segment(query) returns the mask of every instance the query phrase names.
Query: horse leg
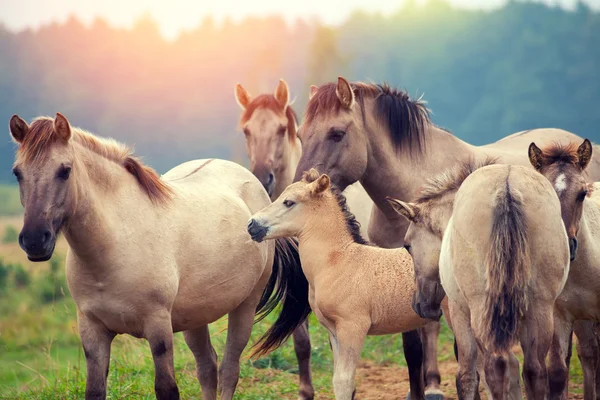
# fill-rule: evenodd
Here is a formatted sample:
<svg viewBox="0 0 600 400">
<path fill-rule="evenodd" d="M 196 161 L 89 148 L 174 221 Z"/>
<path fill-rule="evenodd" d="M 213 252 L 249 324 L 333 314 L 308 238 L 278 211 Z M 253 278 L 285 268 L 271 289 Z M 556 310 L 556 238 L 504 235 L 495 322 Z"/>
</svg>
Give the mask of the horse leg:
<svg viewBox="0 0 600 400">
<path fill-rule="evenodd" d="M 542 399 L 546 398 L 548 386 L 548 374 L 546 364 L 546 359 L 552 340 L 552 334 L 554 325 L 552 308 L 533 303 L 529 307 L 530 310 L 534 310 L 535 316 L 526 318 L 520 332 L 520 340 L 524 355 L 523 374 L 523 379 L 525 383 L 526 393 L 528 399 Z"/>
<path fill-rule="evenodd" d="M 425 399 L 424 389 L 423 358 L 423 346 L 418 329 L 402 333 L 404 354 L 407 364 L 409 374 L 410 392 L 406 400 Z"/>
<path fill-rule="evenodd" d="M 216 400 L 217 396 L 217 385 L 218 381 L 217 372 L 217 355 L 211 343 L 208 325 L 191 330 L 185 331 L 184 336 L 186 343 L 194 355 L 196 362 L 196 374 L 202 390 L 202 398 L 206 400 Z"/>
<path fill-rule="evenodd" d="M 440 388 L 441 378 L 437 362 L 438 339 L 440 328 L 440 324 L 437 320 L 426 324 L 420 331 L 423 348 L 423 366 L 425 382 L 425 398 L 428 400 L 443 400 L 443 394 Z"/>
<path fill-rule="evenodd" d="M 522 395 L 519 369 L 519 362 L 517 358 L 513 352 L 509 351 L 508 357 L 509 365 L 509 382 L 510 380 L 509 399 L 512 400 L 518 400 L 522 399 Z"/>
<path fill-rule="evenodd" d="M 163 309 L 153 312 L 144 322 L 144 337 L 148 340 L 151 350 L 155 367 L 155 392 L 158 400 L 175 400 L 180 398 L 174 371 L 173 348 L 173 336 L 171 315 L 168 310 Z"/>
<path fill-rule="evenodd" d="M 249 298 L 228 314 L 228 331 L 225 350 L 222 362 L 219 371 L 219 380 L 218 384 L 222 400 L 228 400 L 232 399 L 239 379 L 240 367 L 240 357 L 250 338 L 254 320 L 256 303 L 258 302 L 258 297 L 254 298 Z"/>
<path fill-rule="evenodd" d="M 479 377 L 477 371 L 477 356 L 478 352 L 477 345 L 471 327 L 470 318 L 461 311 L 452 306 L 450 306 L 456 343 L 458 351 L 458 370 L 456 376 L 456 385 L 458 398 L 462 400 L 468 400 L 478 398 Z"/>
<path fill-rule="evenodd" d="M 354 399 L 355 393 L 355 374 L 356 370 L 367 333 L 368 327 L 363 327 L 352 324 L 337 324 L 335 334 L 331 335 L 333 347 L 338 349 L 334 351 L 334 356 L 337 360 L 334 363 L 333 387 L 336 400 L 350 400 Z"/>
<path fill-rule="evenodd" d="M 498 400 L 504 400 L 508 398 L 509 388 L 510 384 L 509 377 L 509 371 L 508 354 L 496 353 L 486 350 L 483 355 L 484 361 L 484 368 L 486 381 L 492 394 L 492 398 Z"/>
<path fill-rule="evenodd" d="M 596 375 L 598 368 L 600 352 L 597 339 L 595 332 L 595 323 L 592 321 L 576 321 L 573 326 L 575 334 L 577 338 L 577 349 L 578 357 L 581 363 L 583 371 L 584 389 L 584 400 L 596 400 Z"/>
<path fill-rule="evenodd" d="M 312 400 L 314 397 L 314 390 L 312 382 L 310 362 L 311 352 L 311 345 L 308 327 L 308 319 L 304 323 L 294 330 L 293 335 L 294 348 L 298 362 L 299 370 L 299 400 Z"/>
<path fill-rule="evenodd" d="M 101 323 L 89 319 L 81 313 L 78 313 L 78 326 L 86 360 L 87 372 L 85 400 L 102 400 L 106 398 L 106 385 L 109 368 L 111 344 L 116 334 L 108 331 Z"/>
<path fill-rule="evenodd" d="M 572 330 L 572 323 L 559 312 L 555 312 L 554 321 L 553 337 L 550 352 L 548 374 L 548 382 L 549 386 L 548 399 L 560 400 L 564 398 L 568 374 L 568 370 L 566 362 Z"/>
</svg>

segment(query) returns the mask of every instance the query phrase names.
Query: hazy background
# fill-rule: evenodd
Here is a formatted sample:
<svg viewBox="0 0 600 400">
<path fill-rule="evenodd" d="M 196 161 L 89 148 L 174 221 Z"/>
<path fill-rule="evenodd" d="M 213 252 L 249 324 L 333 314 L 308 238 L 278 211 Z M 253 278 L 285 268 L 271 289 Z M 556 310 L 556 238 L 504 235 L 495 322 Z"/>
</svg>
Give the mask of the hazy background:
<svg viewBox="0 0 600 400">
<path fill-rule="evenodd" d="M 234 84 L 239 81 L 253 94 L 273 90 L 280 77 L 289 83 L 297 112 L 302 116 L 309 85 L 322 83 L 343 75 L 353 80 L 384 81 L 407 89 L 414 97 L 423 94 L 433 112 L 433 121 L 453 131 L 458 137 L 475 144 L 487 143 L 519 130 L 541 127 L 560 127 L 597 141 L 600 137 L 600 0 L 589 1 L 505 2 L 499 0 L 409 1 L 393 2 L 386 0 L 331 2 L 311 0 L 296 2 L 261 0 L 250 2 L 223 0 L 216 2 L 173 0 L 167 2 L 109 0 L 98 2 L 71 0 L 41 1 L 27 0 L 1 0 L 0 17 L 0 99 L 0 124 L 16 112 L 26 119 L 63 112 L 73 124 L 103 136 L 111 136 L 135 146 L 137 152 L 162 173 L 184 160 L 205 157 L 220 157 L 245 162 L 243 135 L 237 132 L 239 110 L 232 93 Z M 10 170 L 14 151 L 7 129 L 0 139 L 0 181 L 12 181 Z"/>
</svg>

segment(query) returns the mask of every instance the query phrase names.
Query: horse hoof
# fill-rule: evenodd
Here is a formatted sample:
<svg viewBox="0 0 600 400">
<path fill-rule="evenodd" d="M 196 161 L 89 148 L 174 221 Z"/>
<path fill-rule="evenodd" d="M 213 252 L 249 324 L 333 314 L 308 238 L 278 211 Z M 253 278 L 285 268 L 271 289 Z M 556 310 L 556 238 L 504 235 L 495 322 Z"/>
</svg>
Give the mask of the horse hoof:
<svg viewBox="0 0 600 400">
<path fill-rule="evenodd" d="M 426 394 L 425 397 L 426 400 L 444 400 L 444 398 L 442 394 L 434 393 L 436 394 Z"/>
</svg>

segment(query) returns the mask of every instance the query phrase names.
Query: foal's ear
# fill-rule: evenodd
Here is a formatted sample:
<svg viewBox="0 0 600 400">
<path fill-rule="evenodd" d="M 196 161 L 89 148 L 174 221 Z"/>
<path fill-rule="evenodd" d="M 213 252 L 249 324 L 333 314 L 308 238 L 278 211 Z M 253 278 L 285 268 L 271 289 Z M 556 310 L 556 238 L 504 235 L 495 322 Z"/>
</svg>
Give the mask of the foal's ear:
<svg viewBox="0 0 600 400">
<path fill-rule="evenodd" d="M 279 83 L 275 91 L 274 96 L 278 102 L 282 107 L 285 110 L 289 103 L 289 89 L 287 83 L 282 79 L 280 79 Z"/>
<path fill-rule="evenodd" d="M 66 142 L 70 140 L 71 134 L 71 128 L 69 123 L 66 117 L 60 113 L 57 113 L 54 122 L 54 129 L 58 136 Z"/>
<path fill-rule="evenodd" d="M 582 144 L 579 147 L 577 151 L 578 155 L 579 163 L 579 167 L 583 170 L 587 167 L 592 156 L 592 147 L 593 149 L 591 142 L 586 138 Z"/>
<path fill-rule="evenodd" d="M 409 221 L 414 222 L 418 213 L 418 206 L 411 203 L 406 203 L 394 198 L 390 197 L 385 197 L 388 202 L 397 213 L 403 216 L 409 220 Z"/>
<path fill-rule="evenodd" d="M 528 152 L 529 159 L 531 164 L 534 168 L 535 169 L 539 171 L 542 168 L 543 164 L 543 153 L 541 149 L 533 142 L 532 142 L 529 147 Z"/>
<path fill-rule="evenodd" d="M 309 101 L 315 95 L 319 88 L 315 85 L 311 85 L 309 95 Z"/>
<path fill-rule="evenodd" d="M 236 84 L 234 93 L 235 93 L 236 100 L 239 106 L 244 110 L 245 110 L 251 101 L 251 97 L 247 91 L 238 83 L 239 84 Z"/>
<path fill-rule="evenodd" d="M 29 131 L 29 125 L 21 118 L 16 114 L 11 117 L 9 125 L 10 131 L 13 138 L 17 143 L 21 144 Z"/>
<path fill-rule="evenodd" d="M 351 86 L 347 80 L 342 77 L 338 77 L 338 82 L 336 90 L 336 94 L 338 98 L 341 103 L 345 108 L 350 109 L 354 105 L 355 99 L 353 90 Z"/>
<path fill-rule="evenodd" d="M 324 174 L 323 174 L 313 183 L 314 187 L 313 190 L 313 194 L 320 194 L 330 188 L 330 179 L 328 175 Z"/>
</svg>

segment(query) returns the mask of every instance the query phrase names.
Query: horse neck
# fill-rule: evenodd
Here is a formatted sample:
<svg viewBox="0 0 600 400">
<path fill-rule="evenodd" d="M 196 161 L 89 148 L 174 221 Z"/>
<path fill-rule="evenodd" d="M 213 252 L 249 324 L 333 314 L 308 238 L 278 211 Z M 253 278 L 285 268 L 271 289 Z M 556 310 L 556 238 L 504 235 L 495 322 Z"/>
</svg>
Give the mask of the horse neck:
<svg viewBox="0 0 600 400">
<path fill-rule="evenodd" d="M 465 160 L 478 153 L 476 148 L 430 123 L 426 125 L 424 133 L 424 141 L 425 145 L 421 154 L 417 154 L 415 150 L 412 155 L 405 149 L 397 151 L 391 137 L 389 130 L 376 121 L 372 120 L 367 122 L 367 135 L 369 142 L 369 152 L 366 172 L 361 180 L 362 185 L 378 207 L 390 219 L 402 218 L 389 206 L 385 196 L 391 196 L 404 201 L 412 201 L 417 194 L 419 189 L 430 177 L 439 173 L 461 161 Z"/>
<path fill-rule="evenodd" d="M 284 142 L 284 146 L 281 165 L 275 170 L 275 185 L 271 199 L 273 200 L 277 199 L 288 186 L 293 183 L 293 179 L 302 153 L 301 142 L 296 138 L 294 144 L 287 140 Z"/>
<path fill-rule="evenodd" d="M 92 265 L 99 260 L 104 259 L 112 246 L 119 241 L 117 235 L 129 232 L 131 217 L 144 213 L 144 221 L 151 223 L 153 213 L 149 209 L 153 207 L 150 201 L 140 187 L 136 179 L 121 166 L 78 145 L 78 152 L 77 163 L 73 169 L 77 169 L 77 197 L 75 209 L 69 220 L 64 233 L 72 252 L 87 265 Z"/>
<path fill-rule="evenodd" d="M 333 255 L 338 253 L 338 257 L 342 254 L 351 246 L 355 243 L 347 228 L 345 219 L 337 204 L 332 204 L 331 209 L 323 207 L 317 208 L 307 218 L 307 222 L 298 236 L 299 244 L 299 252 L 303 271 L 309 282 L 314 282 L 320 273 L 331 267 Z M 335 199 L 328 199 L 332 202 L 336 202 Z"/>
</svg>

